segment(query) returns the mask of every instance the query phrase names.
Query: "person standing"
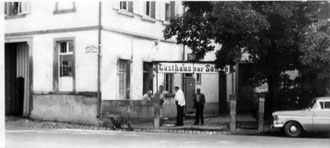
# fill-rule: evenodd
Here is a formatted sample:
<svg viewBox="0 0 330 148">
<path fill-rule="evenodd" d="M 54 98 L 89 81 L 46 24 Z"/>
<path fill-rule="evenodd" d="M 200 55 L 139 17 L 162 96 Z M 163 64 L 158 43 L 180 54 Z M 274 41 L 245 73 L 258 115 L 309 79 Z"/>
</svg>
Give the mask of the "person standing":
<svg viewBox="0 0 330 148">
<path fill-rule="evenodd" d="M 175 88 L 175 100 L 177 108 L 177 115 L 176 122 L 176 126 L 183 126 L 183 117 L 184 107 L 186 103 L 184 94 L 182 90 L 177 86 Z"/>
<path fill-rule="evenodd" d="M 164 88 L 161 84 L 159 87 L 160 101 L 160 124 L 162 125 L 164 121 L 163 116 L 163 112 L 164 108 L 163 107 L 164 102 L 168 94 L 169 93 L 165 90 L 164 89 Z"/>
<path fill-rule="evenodd" d="M 199 120 L 201 121 L 201 125 L 205 124 L 204 123 L 203 114 L 204 105 L 206 101 L 205 100 L 205 96 L 204 94 L 200 92 L 200 88 L 197 88 L 197 93 L 195 94 L 194 95 L 193 99 L 194 103 L 194 107 L 196 110 L 195 122 L 194 125 L 198 125 L 199 124 Z"/>
</svg>

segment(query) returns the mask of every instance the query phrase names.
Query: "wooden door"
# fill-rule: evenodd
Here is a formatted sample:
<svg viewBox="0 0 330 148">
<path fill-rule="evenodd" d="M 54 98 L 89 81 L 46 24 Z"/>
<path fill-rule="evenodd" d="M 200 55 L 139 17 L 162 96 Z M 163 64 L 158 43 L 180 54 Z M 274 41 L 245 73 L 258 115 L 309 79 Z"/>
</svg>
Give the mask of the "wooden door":
<svg viewBox="0 0 330 148">
<path fill-rule="evenodd" d="M 188 113 L 192 113 L 194 112 L 193 105 L 194 105 L 193 98 L 193 94 L 195 94 L 195 79 L 193 78 L 185 78 L 185 87 L 184 91 L 186 102 L 185 112 Z"/>
</svg>

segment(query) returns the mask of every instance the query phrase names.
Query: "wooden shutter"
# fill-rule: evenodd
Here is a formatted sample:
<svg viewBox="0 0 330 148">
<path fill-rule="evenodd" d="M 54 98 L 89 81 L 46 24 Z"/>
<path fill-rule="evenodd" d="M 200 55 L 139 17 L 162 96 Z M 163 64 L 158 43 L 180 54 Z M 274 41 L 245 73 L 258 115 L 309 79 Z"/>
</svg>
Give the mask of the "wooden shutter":
<svg viewBox="0 0 330 148">
<path fill-rule="evenodd" d="M 112 1 L 113 8 L 115 9 L 119 9 L 120 3 L 120 1 L 119 1 L 113 0 L 115 1 Z"/>
<path fill-rule="evenodd" d="M 4 13 L 5 15 L 6 16 L 8 12 L 7 8 L 8 10 L 8 2 L 5 2 L 5 7 L 4 5 L 5 11 Z"/>
<path fill-rule="evenodd" d="M 127 3 L 128 7 L 128 12 L 132 12 L 132 14 L 134 10 L 134 6 L 133 1 L 128 1 L 128 5 Z"/>
<path fill-rule="evenodd" d="M 30 2 L 21 2 L 21 8 L 22 12 L 20 13 L 25 14 L 29 14 L 30 12 Z"/>
<path fill-rule="evenodd" d="M 156 14 L 155 10 L 156 10 L 155 6 L 156 8 L 155 1 L 152 1 L 151 4 L 151 9 L 150 7 L 151 11 L 150 17 L 151 16 L 153 18 L 155 18 L 155 14 L 156 16 L 155 12 Z"/>
<path fill-rule="evenodd" d="M 138 14 L 140 14 L 140 8 L 141 10 L 140 6 L 140 2 L 138 1 L 134 1 L 133 6 L 133 13 Z"/>
<path fill-rule="evenodd" d="M 171 13 L 170 16 L 171 18 L 175 18 L 175 1 L 171 1 L 170 4 L 170 9 Z"/>
</svg>

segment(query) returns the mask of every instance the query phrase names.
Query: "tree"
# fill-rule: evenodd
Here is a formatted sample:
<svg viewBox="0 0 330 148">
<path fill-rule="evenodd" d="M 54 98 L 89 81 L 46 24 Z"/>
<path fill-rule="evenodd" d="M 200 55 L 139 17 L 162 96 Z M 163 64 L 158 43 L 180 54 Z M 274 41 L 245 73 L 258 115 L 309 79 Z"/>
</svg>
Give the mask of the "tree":
<svg viewBox="0 0 330 148">
<path fill-rule="evenodd" d="M 326 20 L 318 20 L 318 22 L 323 22 L 315 24 L 318 26 L 313 26 L 311 30 L 304 36 L 301 44 L 300 49 L 304 54 L 300 57 L 300 61 L 303 66 L 300 70 L 301 74 L 300 78 L 298 79 L 301 85 L 302 89 L 313 93 L 312 96 L 321 96 L 327 93 L 330 93 L 330 34 L 330 22 Z"/>
<path fill-rule="evenodd" d="M 273 103 L 273 110 L 277 110 L 278 102 L 279 88 L 287 76 L 284 72 L 291 70 L 301 69 L 302 65 L 300 59 L 306 53 L 300 49 L 301 38 L 306 34 L 306 29 L 312 24 L 314 19 L 321 17 L 320 13 L 329 8 L 329 3 L 320 1 L 306 2 L 299 2 L 295 1 L 289 2 L 280 1 L 232 2 L 207 2 L 185 2 L 184 5 L 189 8 L 187 12 L 181 16 L 171 21 L 170 25 L 167 26 L 164 31 L 164 37 L 167 39 L 175 36 L 178 44 L 182 44 L 191 48 L 197 59 L 202 59 L 206 53 L 215 49 L 214 43 L 221 44 L 221 49 L 217 49 L 216 56 L 216 67 L 222 67 L 228 64 L 232 66 L 239 63 L 242 53 L 249 53 L 249 58 L 255 65 L 255 71 L 254 84 L 259 85 L 264 82 L 268 82 L 270 96 Z M 330 18 L 326 13 L 322 13 L 324 17 Z"/>
</svg>

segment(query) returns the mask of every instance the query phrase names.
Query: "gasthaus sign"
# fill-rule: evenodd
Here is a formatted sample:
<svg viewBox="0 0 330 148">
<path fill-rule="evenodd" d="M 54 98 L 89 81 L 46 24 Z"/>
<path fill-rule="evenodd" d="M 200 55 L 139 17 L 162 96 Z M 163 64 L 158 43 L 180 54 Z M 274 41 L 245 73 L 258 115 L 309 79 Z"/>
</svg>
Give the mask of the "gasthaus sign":
<svg viewBox="0 0 330 148">
<path fill-rule="evenodd" d="M 227 74 L 229 74 L 229 66 L 227 66 L 221 69 L 217 68 L 215 68 L 215 64 L 209 63 L 158 63 L 157 66 L 157 72 L 160 73 L 216 73 L 223 72 Z"/>
</svg>

